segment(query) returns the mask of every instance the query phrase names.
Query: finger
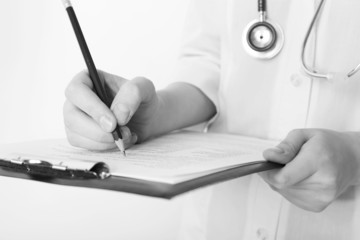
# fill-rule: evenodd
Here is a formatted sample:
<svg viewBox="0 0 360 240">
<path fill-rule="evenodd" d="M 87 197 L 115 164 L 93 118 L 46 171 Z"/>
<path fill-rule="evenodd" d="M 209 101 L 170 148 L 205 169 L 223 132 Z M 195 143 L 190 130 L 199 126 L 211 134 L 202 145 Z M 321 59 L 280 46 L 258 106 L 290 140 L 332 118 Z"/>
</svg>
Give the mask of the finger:
<svg viewBox="0 0 360 240">
<path fill-rule="evenodd" d="M 94 120 L 84 113 L 68 102 L 64 103 L 64 112 L 66 112 L 64 120 L 66 128 L 71 132 L 97 142 L 104 143 L 113 143 L 114 139 L 111 133 L 107 133 L 102 130 L 94 121 Z M 124 126 L 120 128 L 125 147 L 129 147 L 137 142 L 137 138 L 136 134 L 132 133 L 128 127 Z"/>
<path fill-rule="evenodd" d="M 263 155 L 265 159 L 271 161 L 279 163 L 285 164 L 291 161 L 298 153 L 303 145 L 311 136 L 311 134 L 309 134 L 309 130 L 305 130 L 303 129 L 301 130 L 294 130 L 289 133 L 286 138 L 282 141 L 275 147 L 267 149 L 263 152 Z"/>
<path fill-rule="evenodd" d="M 86 138 L 90 139 L 97 142 L 110 143 L 114 142 L 112 134 L 104 131 L 93 119 L 70 103 L 71 102 L 66 101 L 64 105 L 64 122 L 66 127 L 71 131 Z"/>
<path fill-rule="evenodd" d="M 100 99 L 95 93 L 92 89 L 92 85 L 90 77 L 84 72 L 81 72 L 73 79 L 66 89 L 65 94 L 67 98 L 72 104 L 76 106 L 95 120 L 104 131 L 108 132 L 112 132 L 116 125 L 116 120 L 114 115 L 111 111 Z"/>
<path fill-rule="evenodd" d="M 122 138 L 124 145 L 125 149 L 127 149 L 131 147 L 134 143 L 133 142 L 133 133 L 131 133 L 130 129 L 128 127 L 124 126 L 122 126 L 121 128 L 120 126 L 121 135 L 122 133 Z"/>
<path fill-rule="evenodd" d="M 125 126 L 123 126 L 120 128 L 123 138 L 124 139 L 122 139 L 124 143 L 125 149 L 127 149 L 134 145 L 137 142 L 138 138 L 136 134 L 136 133 L 131 132 L 129 128 Z"/>
<path fill-rule="evenodd" d="M 280 194 L 290 202 L 298 207 L 308 211 L 311 211 L 318 212 L 324 209 L 324 207 L 321 208 L 321 206 L 318 201 L 313 200 L 314 197 L 317 193 L 313 191 L 304 190 L 300 189 L 301 190 L 295 189 L 296 190 L 290 189 L 292 190 L 282 191 L 283 190 L 278 191 Z"/>
<path fill-rule="evenodd" d="M 277 191 L 289 201 L 295 205 L 303 209 L 308 211 L 319 212 L 323 210 L 328 206 L 329 206 L 334 199 L 329 198 L 326 192 L 323 192 L 317 188 L 313 186 L 312 180 L 306 180 L 306 181 L 294 186 L 293 188 L 284 190 Z"/>
<path fill-rule="evenodd" d="M 77 133 L 66 127 L 66 133 L 69 143 L 74 146 L 91 150 L 101 151 L 113 149 L 117 148 L 116 144 L 115 144 L 113 138 L 111 142 L 100 142 L 86 137 Z M 136 143 L 137 139 L 137 138 L 136 134 L 132 134 L 129 129 L 130 128 L 124 127 L 120 129 L 123 136 L 123 140 L 125 148 L 129 148 Z"/>
<path fill-rule="evenodd" d="M 115 114 L 119 124 L 122 125 L 126 125 L 131 118 L 137 110 L 140 104 L 148 102 L 152 98 L 155 91 L 154 85 L 147 79 L 140 77 L 134 79 L 123 84 L 120 89 L 114 100 L 111 108 Z"/>
<path fill-rule="evenodd" d="M 108 150 L 116 148 L 116 146 L 114 142 L 110 143 L 106 143 L 100 142 L 95 141 L 80 135 L 76 133 L 71 131 L 70 129 L 66 128 L 66 132 L 67 138 L 70 144 L 76 147 L 83 148 L 91 150 L 100 151 Z"/>
<path fill-rule="evenodd" d="M 99 77 L 105 81 L 106 81 L 107 92 L 110 96 L 113 100 L 119 90 L 121 85 L 128 81 L 128 80 L 119 76 L 109 73 L 105 72 L 101 70 L 98 70 Z"/>
<path fill-rule="evenodd" d="M 133 145 L 137 143 L 138 139 L 138 137 L 136 133 L 132 133 L 131 141 L 131 145 Z"/>
<path fill-rule="evenodd" d="M 304 145 L 304 147 L 293 160 L 285 165 L 284 167 L 280 169 L 272 170 L 265 172 L 261 175 L 267 183 L 278 189 L 284 189 L 299 183 L 310 177 L 317 171 L 316 161 L 313 161 L 314 156 L 314 152 L 306 148 L 309 142 Z"/>
</svg>

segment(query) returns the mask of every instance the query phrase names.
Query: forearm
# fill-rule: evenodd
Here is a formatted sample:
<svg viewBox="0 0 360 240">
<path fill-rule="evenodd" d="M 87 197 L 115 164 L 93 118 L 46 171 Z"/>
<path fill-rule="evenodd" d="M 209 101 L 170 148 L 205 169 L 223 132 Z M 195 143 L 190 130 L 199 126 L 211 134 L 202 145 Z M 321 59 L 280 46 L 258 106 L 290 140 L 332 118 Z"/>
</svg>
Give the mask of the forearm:
<svg viewBox="0 0 360 240">
<path fill-rule="evenodd" d="M 210 99 L 198 88 L 190 84 L 178 82 L 180 83 L 173 83 L 163 90 L 158 91 L 159 105 L 157 113 L 155 116 L 152 129 L 151 136 L 159 135 L 168 132 L 197 124 L 208 120 L 216 114 L 216 108 Z"/>
</svg>

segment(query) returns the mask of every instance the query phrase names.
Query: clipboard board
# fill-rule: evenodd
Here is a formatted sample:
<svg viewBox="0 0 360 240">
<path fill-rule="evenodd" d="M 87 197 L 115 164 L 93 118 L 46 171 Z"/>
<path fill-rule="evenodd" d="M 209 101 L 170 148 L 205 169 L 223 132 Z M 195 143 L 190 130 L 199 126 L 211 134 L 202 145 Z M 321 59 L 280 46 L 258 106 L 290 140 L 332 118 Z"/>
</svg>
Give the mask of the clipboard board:
<svg viewBox="0 0 360 240">
<path fill-rule="evenodd" d="M 60 185 L 81 187 L 110 190 L 161 198 L 169 199 L 186 192 L 199 188 L 225 181 L 240 177 L 254 173 L 281 167 L 281 164 L 266 162 L 260 162 L 249 164 L 245 166 L 240 166 L 199 177 L 179 183 L 172 184 L 145 180 L 127 177 L 111 176 L 105 163 L 96 163 L 92 169 L 88 170 L 69 169 L 64 166 L 53 166 L 49 163 L 39 162 L 38 160 L 34 161 L 24 159 L 6 160 L 0 159 L 0 176 L 12 177 L 17 178 L 31 180 Z"/>
<path fill-rule="evenodd" d="M 118 191 L 168 199 L 172 198 L 180 194 L 199 188 L 247 175 L 276 168 L 282 167 L 283 165 L 255 158 L 250 161 L 238 161 L 238 157 L 249 148 L 254 148 L 252 152 L 267 146 L 272 146 L 273 142 L 264 140 L 225 134 L 205 133 L 182 131 L 162 136 L 131 148 L 126 159 L 116 158 L 116 161 L 109 161 L 110 157 L 118 156 L 118 152 L 92 153 L 86 150 L 74 149 L 64 140 L 60 141 L 65 147 L 59 146 L 57 141 L 43 141 L 32 143 L 15 144 L 9 145 L 12 150 L 6 151 L 0 145 L 0 176 L 12 177 L 30 180 L 34 180 L 52 184 Z M 142 164 L 147 164 L 146 160 L 142 159 L 153 153 L 155 148 L 160 154 L 154 156 L 162 159 L 153 160 L 169 164 L 169 171 L 174 170 L 175 173 L 182 173 L 175 168 L 183 166 L 186 170 L 187 165 L 192 164 L 199 169 L 205 168 L 207 171 L 187 175 L 172 181 L 162 178 L 159 173 L 168 172 L 155 169 L 153 175 L 151 171 L 155 166 L 146 166 L 141 174 L 125 174 L 127 169 Z M 125 161 L 121 168 L 126 169 L 122 172 L 117 170 L 121 161 Z M 59 148 L 56 152 L 48 150 L 55 147 Z M 86 159 L 90 161 L 79 161 L 79 156 Z M 225 160 L 230 160 L 230 164 L 224 164 Z M 177 154 L 179 158 L 170 159 Z M 219 140 L 224 142 L 218 145 Z M 12 153 L 15 149 L 20 151 Z M 214 161 L 218 167 L 214 167 Z M 195 158 L 192 163 L 191 157 Z"/>
</svg>

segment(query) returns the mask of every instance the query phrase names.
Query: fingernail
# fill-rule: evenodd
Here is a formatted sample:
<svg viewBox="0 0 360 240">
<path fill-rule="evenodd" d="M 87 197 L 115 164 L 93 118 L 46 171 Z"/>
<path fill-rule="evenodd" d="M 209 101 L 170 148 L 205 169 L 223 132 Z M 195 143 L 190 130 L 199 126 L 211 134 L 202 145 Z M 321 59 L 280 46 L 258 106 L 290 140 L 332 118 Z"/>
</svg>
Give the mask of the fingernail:
<svg viewBox="0 0 360 240">
<path fill-rule="evenodd" d="M 119 104 L 116 106 L 117 110 L 117 118 L 120 125 L 126 125 L 129 119 L 128 120 L 130 113 L 130 112 L 129 108 L 122 104 Z"/>
<path fill-rule="evenodd" d="M 283 154 L 284 152 L 285 151 L 281 148 L 276 146 L 269 149 L 270 150 L 279 154 Z"/>
<path fill-rule="evenodd" d="M 111 120 L 106 116 L 102 116 L 100 119 L 100 125 L 103 130 L 107 132 L 109 132 L 113 130 L 113 124 Z"/>
</svg>

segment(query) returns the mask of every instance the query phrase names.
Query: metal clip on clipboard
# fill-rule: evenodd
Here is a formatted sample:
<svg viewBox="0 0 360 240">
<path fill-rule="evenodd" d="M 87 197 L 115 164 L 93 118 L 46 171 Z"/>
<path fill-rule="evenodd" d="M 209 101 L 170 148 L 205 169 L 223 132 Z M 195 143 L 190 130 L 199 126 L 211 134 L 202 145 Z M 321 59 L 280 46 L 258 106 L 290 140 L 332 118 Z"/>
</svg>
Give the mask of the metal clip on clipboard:
<svg viewBox="0 0 360 240">
<path fill-rule="evenodd" d="M 15 159 L 0 159 L 0 167 L 5 170 L 10 171 L 24 173 L 34 177 L 56 178 L 69 179 L 85 179 L 83 180 L 92 179 L 104 179 L 109 177 L 110 175 L 108 166 L 102 162 L 96 163 L 92 168 L 88 170 L 78 169 L 71 169 L 64 165 L 55 165 L 47 161 L 35 159 L 27 159 L 19 157 Z"/>
</svg>

